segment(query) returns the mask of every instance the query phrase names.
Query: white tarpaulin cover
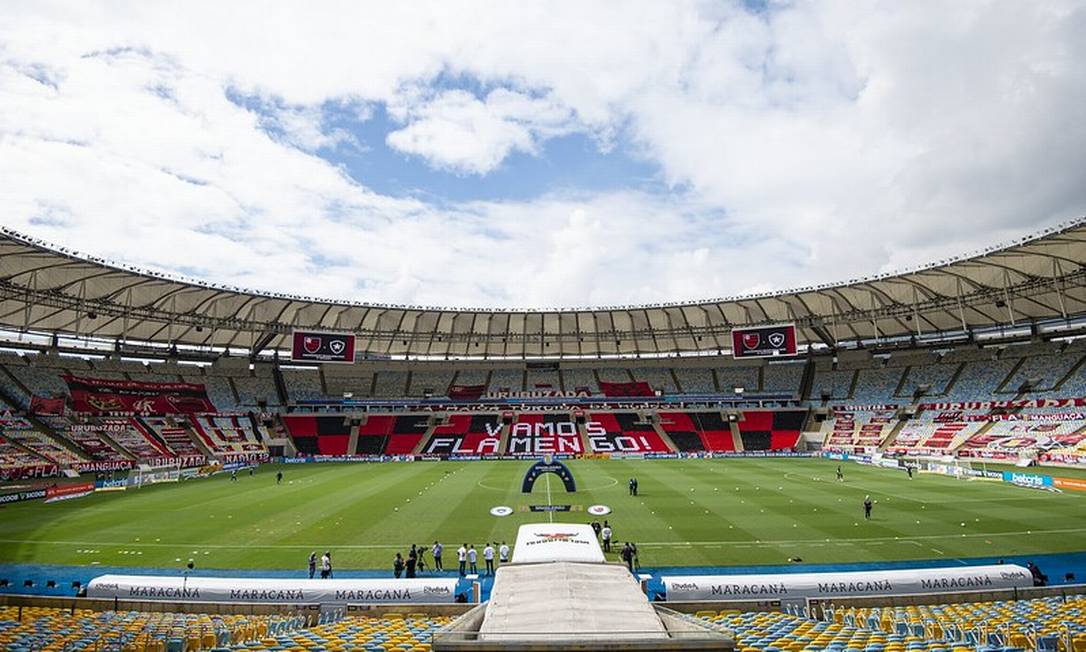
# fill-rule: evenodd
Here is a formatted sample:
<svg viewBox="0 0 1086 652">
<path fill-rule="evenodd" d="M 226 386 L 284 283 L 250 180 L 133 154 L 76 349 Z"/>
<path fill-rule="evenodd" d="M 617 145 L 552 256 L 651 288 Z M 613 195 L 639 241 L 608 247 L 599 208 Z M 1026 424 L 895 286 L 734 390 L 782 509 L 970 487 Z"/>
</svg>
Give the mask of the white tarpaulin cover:
<svg viewBox="0 0 1086 652">
<path fill-rule="evenodd" d="M 506 640 L 542 638 L 546 639 L 600 637 L 604 639 L 667 637 L 666 630 L 634 578 L 623 565 L 614 564 L 557 562 L 536 564 L 503 566 L 498 571 L 480 630 L 481 639 Z"/>
<path fill-rule="evenodd" d="M 605 558 L 594 531 L 588 524 L 551 523 L 520 525 L 511 563 L 533 563 L 555 561 L 605 563 Z"/>
<path fill-rule="evenodd" d="M 669 601 L 741 600 L 791 600 L 851 596 L 939 593 L 1001 589 L 1032 586 L 1032 576 L 1026 568 L 1016 565 L 992 565 L 945 568 L 850 572 L 794 573 L 751 575 L 671 576 L 662 577 Z"/>
<path fill-rule="evenodd" d="M 137 600 L 154 600 L 311 604 L 438 603 L 450 603 L 455 601 L 456 579 L 275 579 L 205 577 L 113 575 L 104 575 L 93 579 L 87 586 L 87 596 L 93 598 L 115 598 Z"/>
</svg>

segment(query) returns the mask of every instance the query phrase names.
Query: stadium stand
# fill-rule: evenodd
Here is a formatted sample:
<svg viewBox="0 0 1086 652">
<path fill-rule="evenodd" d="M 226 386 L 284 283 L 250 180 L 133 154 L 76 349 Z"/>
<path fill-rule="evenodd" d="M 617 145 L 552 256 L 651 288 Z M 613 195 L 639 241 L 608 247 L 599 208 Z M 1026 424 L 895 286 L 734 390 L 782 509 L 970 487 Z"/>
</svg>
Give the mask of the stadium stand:
<svg viewBox="0 0 1086 652">
<path fill-rule="evenodd" d="M 417 397 L 428 395 L 437 396 L 447 396 L 449 386 L 452 382 L 455 372 L 451 370 L 431 371 L 415 370 L 411 374 L 409 391 L 407 395 Z"/>
<path fill-rule="evenodd" d="M 379 371 L 376 375 L 376 380 L 373 395 L 375 397 L 387 398 L 402 397 L 407 395 L 407 391 L 408 373 L 403 371 L 385 370 L 387 371 Z"/>
<path fill-rule="evenodd" d="M 806 418 L 806 410 L 783 410 L 779 411 L 742 411 L 738 425 L 744 451 L 793 450 L 798 443 L 801 429 Z"/>
<path fill-rule="evenodd" d="M 27 422 L 26 427 L 20 428 L 3 427 L 3 434 L 12 441 L 35 453 L 49 462 L 63 466 L 67 466 L 86 461 L 86 457 L 78 454 L 70 449 L 60 445 L 34 429 Z"/>
<path fill-rule="evenodd" d="M 778 393 L 798 396 L 800 392 L 800 387 L 805 365 L 799 362 L 787 362 L 785 363 L 770 363 L 765 365 L 763 369 L 763 384 L 761 391 L 768 393 Z M 722 382 L 720 387 L 725 388 Z"/>
<path fill-rule="evenodd" d="M 669 368 L 650 367 L 645 367 L 636 370 L 636 372 L 631 372 L 637 381 L 642 381 L 646 382 L 654 389 L 666 394 L 674 394 L 678 392 L 677 386 Z"/>
<path fill-rule="evenodd" d="M 433 429 L 432 434 L 422 450 L 423 455 L 496 455 L 500 453 L 501 431 L 500 415 L 495 414 L 451 414 L 446 417 L 445 421 Z"/>
<path fill-rule="evenodd" d="M 529 367 L 526 371 L 525 380 L 525 391 L 532 391 L 540 390 L 547 391 L 552 390 L 556 391 L 561 389 L 561 379 L 558 369 L 541 369 Z"/>
<path fill-rule="evenodd" d="M 565 391 L 576 391 L 580 388 L 584 388 L 591 394 L 595 394 L 599 392 L 597 381 L 592 369 L 580 367 L 563 368 L 561 372 Z"/>
<path fill-rule="evenodd" d="M 733 393 L 735 389 L 741 387 L 745 392 L 756 391 L 760 389 L 759 376 L 759 368 L 750 366 L 722 366 L 715 369 L 720 392 L 727 394 Z M 791 393 L 798 393 L 798 381 L 794 386 L 789 388 Z"/>
<path fill-rule="evenodd" d="M 666 432 L 679 451 L 686 452 L 708 451 L 713 452 L 724 452 L 736 450 L 733 434 L 729 424 L 723 417 L 721 413 L 717 412 L 661 412 L 659 416 L 661 428 Z"/>
<path fill-rule="evenodd" d="M 299 650 L 392 649 L 416 652 L 428 650 L 431 633 L 450 622 L 451 617 L 392 613 L 384 617 L 354 616 L 322 617 L 295 615 L 247 615 L 158 612 L 69 610 L 45 607 L 7 607 L 0 607 L 0 648 L 13 651 L 46 650 L 142 650 L 146 652 L 167 652 L 173 650 Z"/>
<path fill-rule="evenodd" d="M 346 455 L 350 438 L 350 420 L 340 416 L 284 415 L 282 420 L 288 431 L 297 450 L 304 455 Z"/>
<path fill-rule="evenodd" d="M 678 367 L 673 370 L 680 386 L 679 391 L 683 393 L 715 393 L 717 390 L 713 375 L 713 370 L 704 368 L 686 368 Z"/>
<path fill-rule="evenodd" d="M 643 420 L 639 414 L 631 412 L 604 413 L 594 412 L 589 415 L 586 430 L 590 447 L 594 453 L 608 453 L 615 452 L 632 453 L 671 452 L 671 450 L 656 432 L 653 424 Z"/>
<path fill-rule="evenodd" d="M 258 427 L 249 415 L 196 415 L 191 422 L 193 429 L 212 453 L 229 456 L 244 455 L 252 453 L 265 453 L 266 449 L 257 433 Z"/>
<path fill-rule="evenodd" d="M 290 401 L 300 401 L 321 400 L 326 397 L 322 387 L 320 370 L 316 368 L 282 368 L 281 373 Z"/>
<path fill-rule="evenodd" d="M 525 373 L 523 369 L 496 369 L 491 372 L 488 390 L 492 392 L 515 391 L 524 391 L 524 379 Z M 462 381 L 458 379 L 458 384 L 467 384 Z"/>
</svg>

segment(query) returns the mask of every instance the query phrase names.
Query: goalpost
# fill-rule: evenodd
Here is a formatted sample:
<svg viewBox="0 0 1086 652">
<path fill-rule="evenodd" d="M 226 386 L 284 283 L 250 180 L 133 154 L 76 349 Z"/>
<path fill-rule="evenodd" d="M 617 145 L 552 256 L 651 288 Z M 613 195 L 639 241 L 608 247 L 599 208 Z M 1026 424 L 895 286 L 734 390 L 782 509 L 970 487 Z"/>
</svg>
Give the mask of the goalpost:
<svg viewBox="0 0 1086 652">
<path fill-rule="evenodd" d="M 130 471 L 127 480 L 127 488 L 139 488 L 146 484 L 154 484 L 166 482 L 176 482 L 180 481 L 181 464 L 179 459 L 171 459 L 164 464 L 156 466 L 140 465 Z"/>
</svg>

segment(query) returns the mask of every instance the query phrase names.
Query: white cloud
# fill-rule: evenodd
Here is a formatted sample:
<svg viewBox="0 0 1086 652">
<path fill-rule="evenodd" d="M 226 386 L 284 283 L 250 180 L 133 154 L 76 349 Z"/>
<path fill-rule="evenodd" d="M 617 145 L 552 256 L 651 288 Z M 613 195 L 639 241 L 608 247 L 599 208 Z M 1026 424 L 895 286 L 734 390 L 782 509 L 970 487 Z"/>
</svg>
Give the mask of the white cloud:
<svg viewBox="0 0 1086 652">
<path fill-rule="evenodd" d="M 1086 213 L 1086 122 L 1078 116 L 1086 102 L 1086 6 L 1082 1 L 942 3 L 797 2 L 772 6 L 768 16 L 750 14 L 739 3 L 646 2 L 615 5 L 553 1 L 504 5 L 476 2 L 288 7 L 271 13 L 257 3 L 190 3 L 179 13 L 152 4 L 16 3 L 0 15 L 0 193 L 6 225 L 64 245 L 129 262 L 255 288 L 380 301 L 494 306 L 621 303 L 704 297 L 841 279 L 945 257 Z M 552 189 L 529 201 L 433 202 L 382 196 L 315 154 L 355 139 L 323 118 L 328 105 L 351 107 L 364 119 L 380 105 L 397 126 L 385 140 L 390 147 L 469 177 L 491 174 L 514 152 L 537 155 L 552 137 L 578 131 L 608 149 L 624 137 L 677 190 L 668 196 L 635 188 L 604 193 Z M 445 83 L 462 77 L 486 90 L 468 93 Z M 258 99 L 255 111 L 230 101 L 231 93 Z"/>
<path fill-rule="evenodd" d="M 395 149 L 424 157 L 437 167 L 447 167 L 457 171 L 483 175 L 493 170 L 514 150 L 535 154 L 541 139 L 572 131 L 570 111 L 555 102 L 529 96 L 503 88 L 491 91 L 482 102 L 470 93 L 460 90 L 447 91 L 421 103 L 410 105 L 394 105 L 391 112 L 398 120 L 408 122 L 407 126 L 388 134 L 387 143 Z"/>
</svg>

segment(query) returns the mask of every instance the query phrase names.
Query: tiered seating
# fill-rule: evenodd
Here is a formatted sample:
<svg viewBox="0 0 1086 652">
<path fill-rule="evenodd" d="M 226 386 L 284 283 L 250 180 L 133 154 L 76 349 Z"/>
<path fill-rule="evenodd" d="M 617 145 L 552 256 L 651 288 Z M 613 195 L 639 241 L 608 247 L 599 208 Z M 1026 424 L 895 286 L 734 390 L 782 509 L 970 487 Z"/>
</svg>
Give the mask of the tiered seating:
<svg viewBox="0 0 1086 652">
<path fill-rule="evenodd" d="M 590 447 L 594 453 L 660 453 L 673 452 L 657 434 L 652 424 L 641 420 L 638 414 L 630 412 L 623 413 L 591 413 L 586 423 L 586 432 Z"/>
<path fill-rule="evenodd" d="M 298 451 L 304 455 L 347 455 L 350 436 L 350 423 L 342 416 L 284 415 L 282 419 Z"/>
<path fill-rule="evenodd" d="M 563 380 L 564 387 L 566 391 L 575 391 L 579 388 L 586 388 L 590 394 L 595 394 L 599 391 L 596 379 L 593 372 L 590 368 L 580 367 L 574 368 L 563 368 L 561 372 Z"/>
<path fill-rule="evenodd" d="M 38 431 L 30 429 L 27 423 L 28 429 L 10 430 L 4 427 L 4 435 L 38 454 L 51 462 L 64 466 L 86 461 L 85 458 L 62 446 Z"/>
<path fill-rule="evenodd" d="M 805 365 L 801 360 L 796 362 L 776 363 L 767 363 L 764 369 L 762 392 L 795 395 L 799 394 L 802 379 Z M 723 379 L 719 377 L 718 369 L 718 378 L 721 382 L 721 387 L 724 388 Z"/>
<path fill-rule="evenodd" d="M 258 436 L 251 418 L 247 416 L 225 415 L 200 415 L 192 419 L 194 429 L 209 450 L 215 453 L 232 455 L 267 452 L 265 447 Z"/>
<path fill-rule="evenodd" d="M 637 369 L 634 375 L 636 380 L 647 382 L 653 389 L 658 390 L 664 393 L 673 394 L 679 392 L 669 368 L 647 367 Z"/>
<path fill-rule="evenodd" d="M 757 367 L 743 366 L 724 366 L 716 368 L 716 373 L 720 390 L 723 394 L 733 394 L 735 387 L 742 387 L 745 392 L 757 391 L 759 386 L 759 371 Z M 799 386 L 798 378 L 794 386 L 788 389 L 788 393 L 797 393 Z M 778 388 L 771 391 L 780 391 Z"/>
<path fill-rule="evenodd" d="M 951 401 L 966 401 L 981 398 L 993 397 L 1017 363 L 1017 360 L 978 360 L 965 363 L 957 379 L 949 389 L 946 398 Z"/>
<path fill-rule="evenodd" d="M 1031 347 L 1008 347 L 1004 353 L 1004 357 L 1028 355 L 1005 385 L 1005 392 L 1015 392 L 1025 383 L 1031 383 L 1030 394 L 1051 392 L 1055 387 L 1082 358 L 1082 352 L 1059 353 L 1053 350 L 1052 345 L 1045 345 L 1044 350 L 1040 352 Z"/>
<path fill-rule="evenodd" d="M 11 442 L 4 436 L 0 435 L 0 478 L 17 477 L 32 475 L 40 475 L 47 469 L 55 470 L 55 465 L 25 450 Z"/>
<path fill-rule="evenodd" d="M 280 402 L 270 367 L 258 366 L 252 371 L 253 375 L 230 376 L 239 398 L 239 405 L 251 408 L 263 403 L 269 406 L 279 406 Z"/>
<path fill-rule="evenodd" d="M 184 457 L 205 455 L 193 442 L 188 431 L 183 426 L 183 421 L 179 419 L 171 419 L 160 417 L 144 417 L 134 420 L 137 424 L 152 431 L 160 440 L 164 442 L 175 455 Z"/>
<path fill-rule="evenodd" d="M 233 390 L 227 378 L 219 376 L 206 376 L 184 375 L 181 380 L 187 383 L 204 385 L 208 398 L 217 409 L 223 411 L 233 411 L 238 409 L 238 402 Z"/>
<path fill-rule="evenodd" d="M 387 398 L 401 397 L 406 395 L 406 391 L 408 376 L 407 372 L 382 370 L 377 372 L 376 377 L 376 384 L 374 388 L 374 397 Z"/>
<path fill-rule="evenodd" d="M 831 614 L 834 620 L 845 625 L 861 623 L 888 633 L 903 633 L 939 642 L 943 647 L 981 647 L 988 650 L 1037 649 L 1079 651 L 1086 648 L 1086 595 L 1054 597 L 1014 601 L 999 601 L 899 607 L 837 609 Z"/>
<path fill-rule="evenodd" d="M 438 397 L 446 395 L 453 378 L 454 372 L 450 370 L 442 370 L 438 371 L 412 371 L 409 396 L 421 397 L 428 393 Z"/>
<path fill-rule="evenodd" d="M 660 412 L 659 417 L 660 426 L 668 435 L 679 451 L 686 452 L 707 451 L 714 452 L 735 451 L 734 439 L 729 425 L 718 412 Z"/>
<path fill-rule="evenodd" d="M 89 424 L 92 429 L 86 429 L 82 427 L 71 427 L 64 432 L 65 436 L 85 453 L 92 461 L 107 462 L 120 462 L 128 459 L 125 455 L 117 451 L 94 430 L 94 424 Z M 53 428 L 59 432 L 58 424 Z"/>
<path fill-rule="evenodd" d="M 325 398 L 321 385 L 320 369 L 281 369 L 282 377 L 290 400 L 295 401 L 320 400 Z"/>
<path fill-rule="evenodd" d="M 501 431 L 500 415 L 494 414 L 465 414 L 460 413 L 449 415 L 445 423 L 436 427 L 422 451 L 423 454 L 434 455 L 496 455 L 500 453 Z"/>
<path fill-rule="evenodd" d="M 353 365 L 327 365 L 324 370 L 324 377 L 326 389 L 329 397 L 334 398 L 340 398 L 346 393 L 350 393 L 356 398 L 364 398 L 371 397 L 374 380 L 374 373 L 358 369 Z"/>
<path fill-rule="evenodd" d="M 359 426 L 354 455 L 404 455 L 411 454 L 424 436 L 428 427 L 429 415 L 369 415 L 365 422 Z"/>
<path fill-rule="evenodd" d="M 575 421 L 569 413 L 555 412 L 546 413 L 518 413 L 515 417 L 510 432 L 506 453 L 513 455 L 532 455 L 560 453 L 567 454 L 579 454 L 585 452 L 581 437 Z"/>
<path fill-rule="evenodd" d="M 873 449 L 879 447 L 894 427 L 894 412 L 885 411 L 839 412 L 833 418 L 823 423 L 822 432 L 826 434 L 823 446 L 837 450 Z"/>
<path fill-rule="evenodd" d="M 1076 420 L 1065 421 L 1004 421 L 994 422 L 984 433 L 970 437 L 960 448 L 961 455 L 973 457 L 1034 457 L 1047 450 L 1066 449 L 1074 449 L 1086 440 L 1086 421 Z"/>
<path fill-rule="evenodd" d="M 734 633 L 737 650 L 787 652 L 857 651 L 916 652 L 946 650 L 946 646 L 933 643 L 923 637 L 910 634 L 888 634 L 872 628 L 860 627 L 832 622 L 820 622 L 779 612 L 746 612 L 726 611 L 719 614 L 709 611 L 698 614 L 712 624 Z"/>
<path fill-rule="evenodd" d="M 833 370 L 830 365 L 828 360 L 816 367 L 816 371 L 811 390 L 811 399 L 817 400 L 827 397 L 831 400 L 840 401 L 850 399 L 850 392 L 856 371 L 850 370 Z"/>
<path fill-rule="evenodd" d="M 489 391 L 493 392 L 510 391 L 523 391 L 524 387 L 524 372 L 520 369 L 496 369 L 491 374 L 489 386 Z M 460 380 L 458 380 L 458 384 L 467 384 Z"/>
<path fill-rule="evenodd" d="M 899 398 L 912 399 L 918 390 L 927 387 L 924 397 L 940 397 L 945 395 L 948 385 L 958 368 L 958 364 L 939 364 L 913 366 L 908 369 L 905 379 L 898 394 Z"/>
<path fill-rule="evenodd" d="M 109 436 L 119 445 L 139 460 L 143 460 L 173 456 L 173 452 L 166 448 L 164 444 L 154 438 L 149 431 L 142 426 L 134 419 L 124 421 L 125 429 L 113 430 L 109 431 Z"/>
<path fill-rule="evenodd" d="M 781 410 L 777 411 L 744 411 L 738 424 L 744 451 L 766 451 L 793 450 L 797 445 L 806 415 L 806 410 Z"/>
<path fill-rule="evenodd" d="M 557 369 L 532 369 L 530 368 L 526 370 L 526 376 L 525 387 L 526 391 L 547 391 L 552 390 L 556 391 L 561 389 L 561 380 Z"/>
<path fill-rule="evenodd" d="M 684 393 L 715 393 L 717 390 L 714 382 L 712 369 L 703 368 L 688 368 L 676 367 L 674 372 Z"/>
<path fill-rule="evenodd" d="M 885 404 L 894 402 L 894 394 L 905 370 L 900 368 L 886 367 L 888 368 L 859 369 L 855 391 L 852 398 L 853 403 L 862 405 Z"/>
<path fill-rule="evenodd" d="M 629 371 L 624 368 L 600 368 L 597 373 L 600 382 L 621 383 L 628 383 L 635 380 Z"/>
<path fill-rule="evenodd" d="M 67 372 L 63 369 L 50 366 L 38 366 L 47 360 L 32 359 L 32 364 L 12 364 L 7 367 L 21 383 L 35 395 L 46 397 L 64 396 L 69 392 L 66 384 L 60 377 Z M 48 362 L 60 362 L 54 358 Z"/>
<path fill-rule="evenodd" d="M 246 650 L 289 649 L 297 633 L 325 631 L 339 635 L 340 629 L 324 630 L 325 625 L 304 631 L 305 619 L 300 616 L 246 616 L 215 614 L 150 613 L 129 611 L 99 612 L 82 609 L 71 610 L 40 607 L 21 607 L 0 606 L 0 648 L 7 650 L 142 650 L 149 652 L 164 652 L 168 650 Z M 314 634 L 319 637 L 330 634 Z"/>
<path fill-rule="evenodd" d="M 889 451 L 897 454 L 941 456 L 952 453 L 959 445 L 988 424 L 982 421 L 960 421 L 938 418 L 934 421 L 918 420 L 909 422 L 899 431 L 897 436 L 888 448 Z"/>
</svg>

